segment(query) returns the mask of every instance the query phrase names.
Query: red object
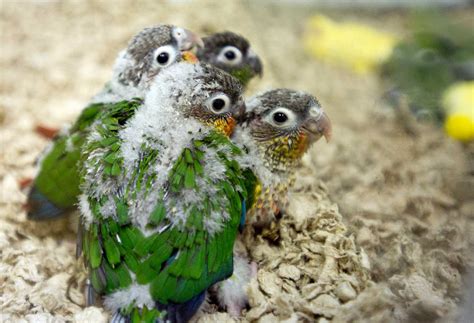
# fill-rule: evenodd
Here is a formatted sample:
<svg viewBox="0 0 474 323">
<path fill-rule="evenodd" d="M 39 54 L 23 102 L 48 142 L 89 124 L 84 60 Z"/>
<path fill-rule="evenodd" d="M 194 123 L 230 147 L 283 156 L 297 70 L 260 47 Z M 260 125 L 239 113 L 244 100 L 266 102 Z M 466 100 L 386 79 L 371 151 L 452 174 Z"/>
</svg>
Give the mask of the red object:
<svg viewBox="0 0 474 323">
<path fill-rule="evenodd" d="M 41 125 L 37 125 L 35 129 L 35 133 L 36 132 L 43 137 L 48 139 L 52 139 L 58 134 L 59 130 L 60 129 L 54 128 L 53 128 Z"/>
</svg>

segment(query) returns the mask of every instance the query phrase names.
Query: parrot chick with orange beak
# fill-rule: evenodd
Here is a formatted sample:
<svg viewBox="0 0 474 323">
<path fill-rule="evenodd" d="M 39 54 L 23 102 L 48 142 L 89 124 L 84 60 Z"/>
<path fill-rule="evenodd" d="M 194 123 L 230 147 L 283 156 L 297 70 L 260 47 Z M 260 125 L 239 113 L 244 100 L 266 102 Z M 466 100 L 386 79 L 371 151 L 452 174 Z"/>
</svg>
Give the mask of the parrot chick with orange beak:
<svg viewBox="0 0 474 323">
<path fill-rule="evenodd" d="M 150 28 L 145 28 L 132 38 L 127 47 L 118 55 L 113 70 L 112 80 L 106 85 L 102 91 L 93 98 L 91 104 L 85 108 L 72 126 L 67 132 L 56 137 L 53 142 L 43 155 L 39 164 L 39 172 L 33 181 L 27 202 L 28 218 L 34 220 L 44 220 L 56 218 L 67 213 L 77 205 L 80 190 L 79 186 L 80 178 L 78 168 L 80 157 L 80 152 L 93 124 L 105 112 L 113 108 L 118 104 L 140 104 L 151 83 L 160 72 L 180 61 L 197 62 L 196 58 L 189 50 L 196 46 L 203 46 L 202 40 L 189 30 L 170 25 L 158 25 Z"/>
<path fill-rule="evenodd" d="M 248 153 L 239 163 L 243 167 L 247 167 L 246 177 L 250 179 L 254 173 L 253 181 L 248 179 L 249 188 L 255 187 L 253 197 L 248 197 L 246 205 L 248 210 L 246 215 L 247 219 L 242 221 L 241 225 L 262 227 L 273 221 L 276 215 L 287 207 L 288 196 L 288 190 L 294 182 L 294 175 L 303 156 L 310 147 L 323 136 L 329 141 L 331 134 L 331 122 L 315 97 L 307 93 L 286 89 L 275 89 L 256 96 L 246 102 L 246 115 L 235 130 L 232 138 L 235 143 Z M 256 276 L 256 264 L 249 261 L 244 254 L 240 254 L 234 249 L 235 266 L 240 269 L 235 271 L 232 277 L 216 285 L 217 298 L 221 306 L 227 310 L 232 316 L 238 317 L 248 300 L 246 290 L 252 277 Z"/>
</svg>

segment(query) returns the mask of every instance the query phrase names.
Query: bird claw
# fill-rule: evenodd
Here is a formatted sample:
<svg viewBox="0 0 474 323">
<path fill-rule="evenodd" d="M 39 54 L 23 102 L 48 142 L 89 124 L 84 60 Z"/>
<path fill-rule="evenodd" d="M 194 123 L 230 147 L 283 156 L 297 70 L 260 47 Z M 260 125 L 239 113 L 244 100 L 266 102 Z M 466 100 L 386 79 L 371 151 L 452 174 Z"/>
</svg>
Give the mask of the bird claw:
<svg viewBox="0 0 474 323">
<path fill-rule="evenodd" d="M 41 136 L 47 139 L 52 139 L 59 133 L 59 129 L 46 126 L 42 125 L 37 125 L 35 128 L 35 132 L 39 134 Z"/>
</svg>

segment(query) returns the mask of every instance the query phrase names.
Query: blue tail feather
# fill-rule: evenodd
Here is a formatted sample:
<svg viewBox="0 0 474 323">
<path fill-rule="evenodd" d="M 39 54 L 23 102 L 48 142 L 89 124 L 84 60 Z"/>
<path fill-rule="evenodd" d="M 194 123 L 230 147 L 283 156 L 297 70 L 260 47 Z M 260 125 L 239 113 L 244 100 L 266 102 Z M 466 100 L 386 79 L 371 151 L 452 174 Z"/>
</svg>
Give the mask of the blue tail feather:
<svg viewBox="0 0 474 323">
<path fill-rule="evenodd" d="M 28 197 L 27 208 L 28 210 L 27 215 L 28 219 L 37 221 L 54 219 L 66 214 L 69 211 L 64 209 L 57 206 L 53 203 L 34 186 L 33 186 L 29 193 Z"/>
<path fill-rule="evenodd" d="M 161 311 L 166 311 L 166 322 L 177 323 L 185 323 L 189 321 L 197 312 L 204 301 L 205 297 L 206 291 L 204 291 L 186 302 L 181 304 L 172 304 L 164 305 L 157 302 L 157 308 Z"/>
<path fill-rule="evenodd" d="M 246 215 L 247 211 L 246 207 L 246 203 L 245 199 L 242 199 L 241 216 L 239 226 L 239 231 L 242 232 L 244 228 L 246 220 Z"/>
</svg>

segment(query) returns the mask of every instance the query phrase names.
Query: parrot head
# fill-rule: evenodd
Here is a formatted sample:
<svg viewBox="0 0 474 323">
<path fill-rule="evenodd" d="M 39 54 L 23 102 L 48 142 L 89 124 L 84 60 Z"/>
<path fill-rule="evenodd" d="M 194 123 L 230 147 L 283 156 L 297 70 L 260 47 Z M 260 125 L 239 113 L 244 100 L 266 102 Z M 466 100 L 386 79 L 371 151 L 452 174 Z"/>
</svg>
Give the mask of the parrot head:
<svg viewBox="0 0 474 323">
<path fill-rule="evenodd" d="M 125 50 L 121 52 L 116 62 L 116 68 L 119 82 L 125 85 L 129 85 L 146 88 L 150 85 L 152 79 L 162 70 L 177 62 L 186 61 L 193 63 L 197 61 L 196 57 L 189 51 L 195 46 L 204 46 L 203 41 L 194 33 L 186 29 L 171 25 L 158 25 L 153 27 L 145 28 L 133 37 Z"/>
<path fill-rule="evenodd" d="M 195 119 L 214 128 L 228 136 L 232 134 L 238 120 L 245 111 L 245 104 L 242 95 L 242 87 L 238 80 L 222 70 L 211 65 L 207 64 L 200 64 L 200 72 L 195 75 L 194 80 L 202 85 L 200 87 L 201 92 L 199 96 L 195 96 L 193 104 L 186 113 L 187 116 Z"/>
<path fill-rule="evenodd" d="M 257 75 L 261 76 L 263 72 L 263 67 L 260 59 L 252 50 L 248 41 L 243 37 L 234 33 L 228 32 L 216 33 L 203 39 L 205 46 L 197 50 L 197 56 L 201 61 L 209 63 L 222 69 L 238 79 L 245 86 L 253 77 Z"/>
<path fill-rule="evenodd" d="M 263 159 L 272 169 L 284 171 L 299 161 L 308 148 L 323 136 L 329 141 L 331 134 L 331 124 L 328 117 L 321 107 L 316 98 L 309 94 L 302 92 L 286 89 L 275 89 L 255 97 L 247 103 L 247 112 L 242 126 L 248 129 L 251 139 L 263 154 Z"/>
<path fill-rule="evenodd" d="M 171 66 L 161 73 L 155 79 L 148 96 L 153 97 L 155 92 L 160 93 L 158 98 L 150 99 L 158 105 L 168 104 L 173 110 L 178 112 L 187 118 L 194 119 L 201 123 L 209 126 L 229 136 L 231 135 L 237 122 L 245 112 L 245 104 L 242 95 L 242 87 L 239 81 L 224 71 L 211 65 L 203 63 L 189 64 L 183 62 Z M 169 103 L 164 102 L 165 98 L 169 98 Z"/>
</svg>

